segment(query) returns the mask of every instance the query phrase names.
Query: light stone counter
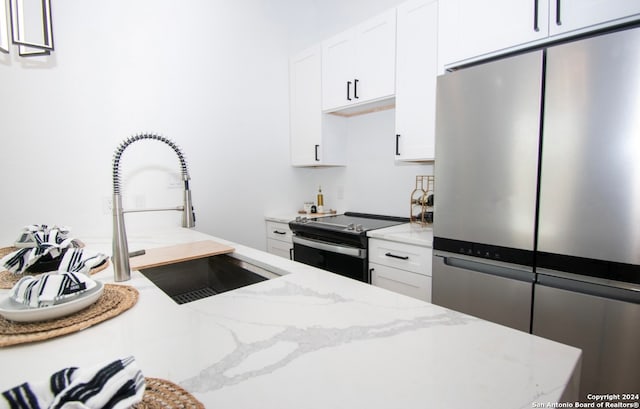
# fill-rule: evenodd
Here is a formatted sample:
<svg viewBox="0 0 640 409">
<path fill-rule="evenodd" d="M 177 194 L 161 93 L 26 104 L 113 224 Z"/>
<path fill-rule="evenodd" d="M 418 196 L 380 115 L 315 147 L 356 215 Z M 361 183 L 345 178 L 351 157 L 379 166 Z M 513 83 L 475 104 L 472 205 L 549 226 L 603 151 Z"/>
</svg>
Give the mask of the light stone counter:
<svg viewBox="0 0 640 409">
<path fill-rule="evenodd" d="M 432 248 L 433 246 L 433 231 L 431 227 L 424 227 L 419 224 L 413 223 L 407 223 L 389 227 L 387 228 L 378 229 L 367 232 L 367 237 L 376 238 L 421 246 Z"/>
<path fill-rule="evenodd" d="M 265 214 L 265 221 L 270 221 L 282 223 L 288 223 L 291 221 L 296 219 L 296 217 L 305 217 L 312 218 L 332 216 L 340 213 L 316 213 L 308 214 L 304 213 L 290 212 L 292 213 L 274 214 Z"/>
<path fill-rule="evenodd" d="M 233 291 L 179 306 L 137 271 L 126 284 L 134 286 L 141 292 L 137 305 L 122 315 L 77 333 L 43 342 L 0 349 L 0 392 L 28 380 L 42 380 L 55 371 L 67 366 L 86 366 L 133 354 L 145 376 L 168 379 L 183 386 L 210 408 L 372 408 L 524 408 L 532 408 L 534 403 L 576 399 L 580 359 L 580 350 L 371 286 L 285 259 L 186 229 L 177 229 L 129 236 L 130 250 L 212 238 L 236 247 L 235 256 L 270 269 L 283 276 Z M 110 238 L 82 237 L 88 248 L 110 253 Z M 112 282 L 113 274 L 110 268 L 94 276 L 105 282 Z"/>
</svg>

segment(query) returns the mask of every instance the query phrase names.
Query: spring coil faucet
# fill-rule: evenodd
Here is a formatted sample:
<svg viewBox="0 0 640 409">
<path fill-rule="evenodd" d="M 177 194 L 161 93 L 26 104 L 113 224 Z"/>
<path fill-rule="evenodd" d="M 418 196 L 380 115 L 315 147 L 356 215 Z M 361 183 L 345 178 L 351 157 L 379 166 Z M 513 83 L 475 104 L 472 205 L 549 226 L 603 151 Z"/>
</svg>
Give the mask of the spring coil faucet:
<svg viewBox="0 0 640 409">
<path fill-rule="evenodd" d="M 113 224 L 112 261 L 114 265 L 114 280 L 118 282 L 125 281 L 130 279 L 130 273 L 129 252 L 124 220 L 124 213 L 136 212 L 175 210 L 183 212 L 182 219 L 182 227 L 191 228 L 195 226 L 195 215 L 193 209 L 189 184 L 190 179 L 185 158 L 179 147 L 171 140 L 163 136 L 152 133 L 139 133 L 128 138 L 119 145 L 115 152 L 113 160 Z M 168 145 L 174 150 L 178 157 L 180 162 L 182 177 L 184 183 L 183 206 L 179 206 L 171 208 L 144 209 L 126 210 L 123 209 L 120 191 L 120 162 L 123 153 L 128 146 L 137 141 L 146 139 L 161 141 Z"/>
</svg>

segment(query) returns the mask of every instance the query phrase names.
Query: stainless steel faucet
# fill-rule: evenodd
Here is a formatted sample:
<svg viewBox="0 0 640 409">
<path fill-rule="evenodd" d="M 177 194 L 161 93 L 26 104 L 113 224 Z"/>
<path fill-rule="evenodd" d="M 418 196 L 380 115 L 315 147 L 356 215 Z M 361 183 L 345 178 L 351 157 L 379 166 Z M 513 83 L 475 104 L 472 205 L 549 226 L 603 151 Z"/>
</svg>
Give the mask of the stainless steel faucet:
<svg viewBox="0 0 640 409">
<path fill-rule="evenodd" d="M 190 179 L 185 158 L 179 147 L 172 141 L 160 135 L 154 134 L 141 133 L 130 137 L 122 142 L 115 151 L 113 162 L 113 226 L 112 259 L 114 271 L 114 280 L 118 282 L 129 280 L 131 275 L 129 259 L 129 252 L 124 220 L 124 213 L 135 212 L 162 211 L 171 210 L 182 211 L 182 227 L 190 228 L 195 226 L 195 217 L 193 209 L 189 184 Z M 173 149 L 179 158 L 181 167 L 182 179 L 184 183 L 183 206 L 167 208 L 137 209 L 127 210 L 123 209 L 120 191 L 120 172 L 119 168 L 122 155 L 124 151 L 130 144 L 143 139 L 157 140 L 165 143 Z"/>
</svg>

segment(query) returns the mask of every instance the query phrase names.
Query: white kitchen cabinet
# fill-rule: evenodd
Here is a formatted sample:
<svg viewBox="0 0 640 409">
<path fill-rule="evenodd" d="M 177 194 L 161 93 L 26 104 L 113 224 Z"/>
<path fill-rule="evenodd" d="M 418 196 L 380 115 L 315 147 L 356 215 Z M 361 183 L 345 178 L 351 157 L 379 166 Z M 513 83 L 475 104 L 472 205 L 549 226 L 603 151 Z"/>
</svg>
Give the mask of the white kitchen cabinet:
<svg viewBox="0 0 640 409">
<path fill-rule="evenodd" d="M 317 45 L 302 52 L 290 59 L 290 157 L 292 166 L 339 166 L 346 164 L 346 119 L 341 117 L 327 115 L 322 113 L 321 60 L 321 47 Z"/>
<path fill-rule="evenodd" d="M 396 138 L 396 160 L 405 161 L 416 161 L 433 160 L 435 155 L 435 117 L 436 83 L 438 72 L 438 5 L 437 0 L 413 0 L 401 4 L 397 9 L 396 68 L 396 105 L 395 116 Z"/>
<path fill-rule="evenodd" d="M 447 64 L 496 51 L 506 49 L 512 46 L 548 37 L 548 1 L 540 0 L 440 0 L 439 5 L 440 43 L 440 54 L 441 64 Z"/>
<path fill-rule="evenodd" d="M 393 97 L 395 90 L 395 51 L 396 29 L 396 9 L 392 9 L 351 29 L 336 35 L 322 42 L 322 109 L 326 112 L 331 112 L 355 105 L 363 104 Z"/>
<path fill-rule="evenodd" d="M 403 270 L 382 265 L 370 264 L 372 285 L 428 302 L 431 302 L 431 277 L 424 275 L 414 273 Z"/>
<path fill-rule="evenodd" d="M 369 270 L 371 274 L 372 284 L 386 289 L 426 301 L 431 302 L 431 277 L 432 249 L 427 247 L 393 241 L 369 238 Z"/>
<path fill-rule="evenodd" d="M 292 232 L 287 223 L 270 221 L 266 220 L 267 238 L 267 252 L 286 258 L 291 259 L 292 249 L 293 251 Z"/>
<path fill-rule="evenodd" d="M 610 26 L 640 18 L 640 2 L 624 0 L 486 0 L 481 2 L 474 0 L 439 0 L 439 65 L 444 66 L 453 66 L 475 61 L 481 58 L 493 56 L 506 52 Z"/>
<path fill-rule="evenodd" d="M 605 1 L 599 0 L 550 0 L 550 4 L 551 14 L 549 20 L 549 35 L 555 35 L 585 29 L 606 24 L 615 24 L 640 18 L 640 1 L 620 0 L 609 0 Z"/>
</svg>

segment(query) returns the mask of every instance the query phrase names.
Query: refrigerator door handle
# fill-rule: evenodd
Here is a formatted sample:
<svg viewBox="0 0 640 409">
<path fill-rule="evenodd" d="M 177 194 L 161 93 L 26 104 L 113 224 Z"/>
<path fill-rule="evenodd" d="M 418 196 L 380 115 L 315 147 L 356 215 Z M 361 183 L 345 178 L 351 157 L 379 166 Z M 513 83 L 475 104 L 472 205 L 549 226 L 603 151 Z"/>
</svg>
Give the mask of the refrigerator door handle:
<svg viewBox="0 0 640 409">
<path fill-rule="evenodd" d="M 505 278 L 533 283 L 534 279 L 532 268 L 524 266 L 478 258 L 454 254 L 440 251 L 435 251 L 433 257 L 441 257 L 444 264 L 449 266 Z"/>
<path fill-rule="evenodd" d="M 572 291 L 595 296 L 640 304 L 640 287 L 632 283 L 626 283 L 587 276 L 574 274 L 566 272 L 541 268 L 537 268 L 536 272 L 538 273 L 537 284 L 550 287 Z"/>
</svg>

